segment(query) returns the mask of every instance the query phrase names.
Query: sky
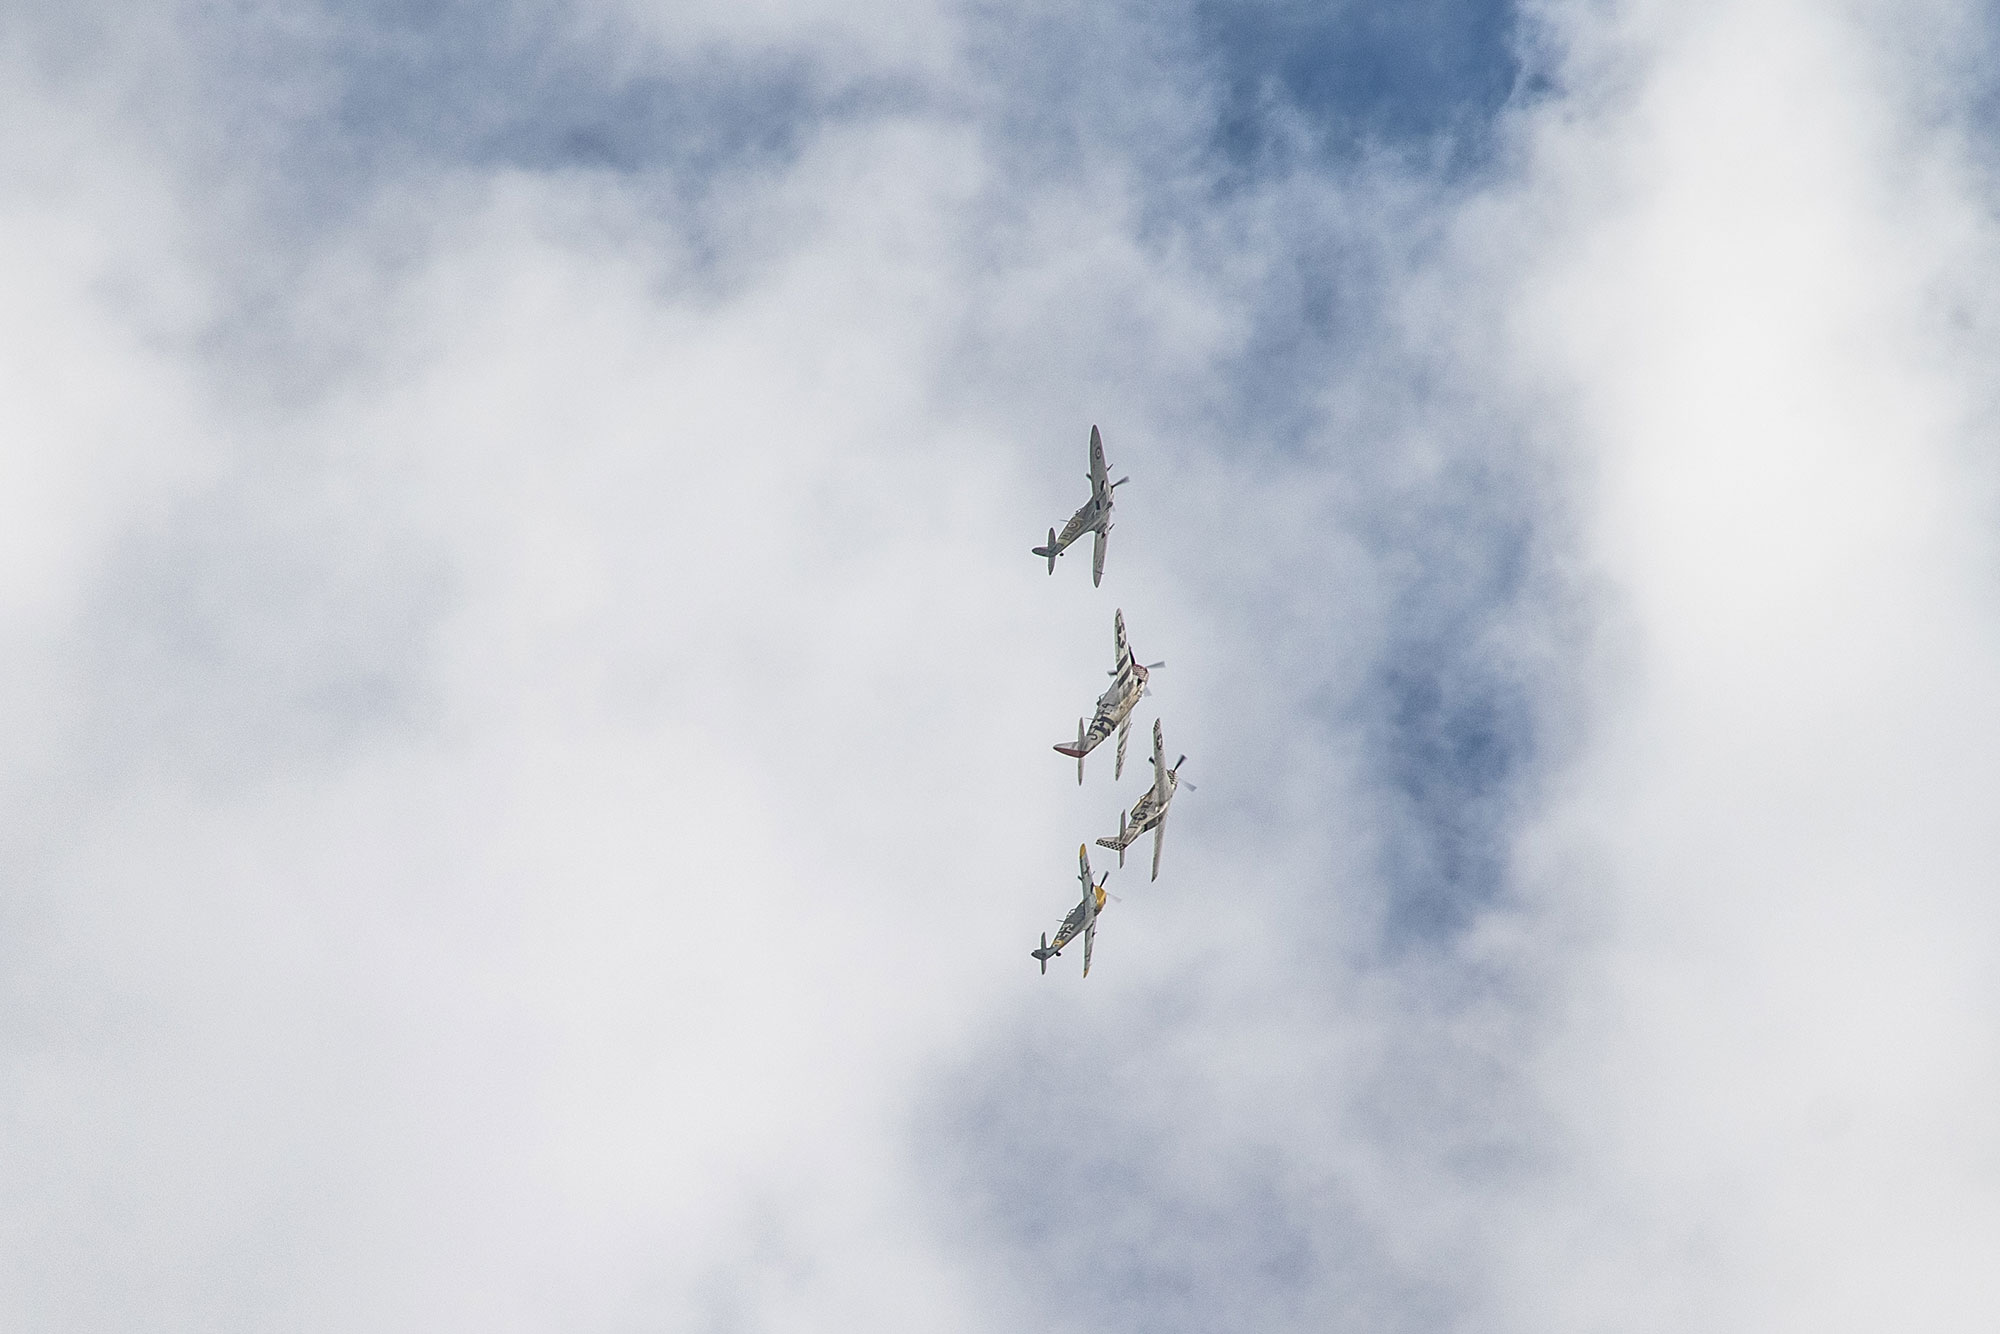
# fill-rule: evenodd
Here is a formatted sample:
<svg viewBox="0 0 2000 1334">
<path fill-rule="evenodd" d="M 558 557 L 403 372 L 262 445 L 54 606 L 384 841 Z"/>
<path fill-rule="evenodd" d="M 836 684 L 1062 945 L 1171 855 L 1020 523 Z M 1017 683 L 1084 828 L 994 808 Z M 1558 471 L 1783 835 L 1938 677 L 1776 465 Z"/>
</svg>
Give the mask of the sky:
<svg viewBox="0 0 2000 1334">
<path fill-rule="evenodd" d="M 0 1323 L 41 1331 L 1456 1331 L 1991 1330 L 2000 1250 L 2000 466 L 2000 154 L 1990 13 L 1957 0 L 1260 0 L 996 6 L 937 0 L 106 5 L 8 4 L 0 28 Z M 1093 848 L 1112 893 L 1087 982 L 1073 949 L 1041 974 L 1027 953 L 1076 901 L 1074 853 L 1141 795 L 1152 718 L 1185 764 L 1158 879 Z M 1125 777 L 1052 754 L 1103 686 L 1115 608 L 1154 675 Z M 1079 504 L 1093 423 L 1122 486 L 1101 589 L 1075 550 L 1050 574 L 1028 549 Z"/>
</svg>

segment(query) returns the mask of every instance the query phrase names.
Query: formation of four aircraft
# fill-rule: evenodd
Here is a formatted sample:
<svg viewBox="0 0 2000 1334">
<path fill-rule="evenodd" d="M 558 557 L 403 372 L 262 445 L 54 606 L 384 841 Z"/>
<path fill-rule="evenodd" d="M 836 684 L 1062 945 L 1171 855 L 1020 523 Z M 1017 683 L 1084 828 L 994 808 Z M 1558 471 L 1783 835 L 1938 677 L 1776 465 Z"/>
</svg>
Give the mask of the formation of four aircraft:
<svg viewBox="0 0 2000 1334">
<path fill-rule="evenodd" d="M 1057 752 L 1076 759 L 1078 783 L 1082 783 L 1085 757 L 1114 730 L 1117 734 L 1113 781 L 1122 777 L 1133 710 L 1148 689 L 1149 673 L 1165 663 L 1139 664 L 1130 650 L 1122 610 L 1114 612 L 1115 655 L 1111 686 L 1099 697 L 1089 722 L 1079 718 L 1076 742 L 1054 746 Z M 1047 545 L 1031 549 L 1035 555 L 1045 557 L 1052 575 L 1058 557 L 1086 532 L 1094 532 L 1093 587 L 1100 586 L 1113 505 L 1113 490 L 1130 479 L 1109 482 L 1099 429 L 1093 424 L 1089 446 L 1091 497 L 1060 530 L 1050 529 Z M 1157 880 L 1167 810 L 1180 783 L 1178 771 L 1187 756 L 1181 756 L 1170 769 L 1165 762 L 1161 721 L 1153 723 L 1153 784 L 1128 813 L 1121 811 L 1117 835 L 1096 840 L 1098 845 L 1116 851 L 1122 869 L 1127 848 L 1148 830 L 1154 834 L 1151 878 Z M 1045 975 L 1048 961 L 1080 935 L 1084 940 L 1083 975 L 1088 976 L 1097 920 L 1106 903 L 1105 877 L 1093 880 L 1086 844 L 1079 847 L 1080 902 L 1063 920 L 1052 943 L 1044 933 L 1040 947 L 1031 952 Z"/>
</svg>

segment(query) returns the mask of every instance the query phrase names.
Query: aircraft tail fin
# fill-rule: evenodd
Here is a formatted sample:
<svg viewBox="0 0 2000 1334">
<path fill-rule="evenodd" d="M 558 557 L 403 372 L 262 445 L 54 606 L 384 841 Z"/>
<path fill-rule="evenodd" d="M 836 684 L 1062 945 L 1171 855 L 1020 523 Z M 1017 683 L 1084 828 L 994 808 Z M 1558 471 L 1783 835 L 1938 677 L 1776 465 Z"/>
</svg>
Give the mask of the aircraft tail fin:
<svg viewBox="0 0 2000 1334">
<path fill-rule="evenodd" d="M 1126 849 L 1133 837 L 1128 831 L 1128 820 L 1126 814 L 1121 811 L 1119 832 L 1116 836 L 1099 838 L 1095 841 L 1097 845 L 1117 852 L 1119 856 L 1119 866 L 1123 868 Z"/>
<path fill-rule="evenodd" d="M 1048 574 L 1053 574 L 1056 561 L 1061 552 L 1056 543 L 1056 532 L 1052 526 L 1049 530 L 1046 546 L 1034 548 L 1033 554 L 1046 557 L 1048 566 Z"/>
<path fill-rule="evenodd" d="M 1041 974 L 1046 975 L 1048 957 L 1052 957 L 1056 952 L 1049 949 L 1047 936 L 1044 932 L 1041 936 L 1041 947 L 1031 952 L 1032 957 L 1036 958 L 1040 965 Z"/>
<path fill-rule="evenodd" d="M 1086 725 L 1084 720 L 1080 718 L 1077 739 L 1073 746 L 1058 743 L 1052 748 L 1059 753 L 1077 760 L 1078 784 L 1083 782 L 1084 759 L 1088 752 L 1086 744 Z"/>
</svg>

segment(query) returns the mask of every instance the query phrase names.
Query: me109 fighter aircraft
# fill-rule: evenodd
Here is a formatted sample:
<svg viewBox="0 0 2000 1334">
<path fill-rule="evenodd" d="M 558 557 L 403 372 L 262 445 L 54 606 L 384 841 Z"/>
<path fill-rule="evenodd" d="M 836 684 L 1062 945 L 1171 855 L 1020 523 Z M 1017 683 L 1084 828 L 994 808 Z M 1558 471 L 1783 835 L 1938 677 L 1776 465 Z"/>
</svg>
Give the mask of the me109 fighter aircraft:
<svg viewBox="0 0 2000 1334">
<path fill-rule="evenodd" d="M 1119 832 L 1115 837 L 1096 839 L 1097 845 L 1117 851 L 1121 869 L 1128 846 L 1149 829 L 1155 833 L 1151 879 L 1156 880 L 1159 867 L 1167 810 L 1179 783 L 1177 771 L 1187 758 L 1183 754 L 1171 769 L 1165 767 L 1161 722 L 1156 719 L 1153 730 L 1154 785 L 1132 808 L 1129 818 L 1121 811 Z"/>
<path fill-rule="evenodd" d="M 1052 946 L 1046 934 L 1041 937 L 1041 947 L 1031 952 L 1045 976 L 1048 958 L 1057 956 L 1080 932 L 1084 939 L 1083 976 L 1087 977 L 1089 972 L 1097 917 L 1104 909 L 1107 897 L 1104 885 L 1108 878 L 1108 871 L 1103 879 L 1093 883 L 1086 846 L 1079 845 L 1079 874 L 1083 889 L 1081 901 L 1068 914 L 1060 926 Z"/>
<path fill-rule="evenodd" d="M 1047 546 L 1033 548 L 1033 554 L 1047 558 L 1049 574 L 1053 574 L 1057 557 L 1086 531 L 1095 531 L 1093 562 L 1093 586 L 1100 586 L 1113 505 L 1113 489 L 1129 480 L 1129 476 L 1110 483 L 1098 427 L 1092 425 L 1089 446 L 1089 478 L 1092 490 L 1090 500 L 1077 510 L 1058 535 L 1055 529 L 1050 528 Z"/>
<path fill-rule="evenodd" d="M 1113 779 L 1122 777 L 1122 767 L 1126 752 L 1132 710 L 1146 691 L 1150 671 L 1165 666 L 1164 661 L 1146 665 L 1137 664 L 1129 648 L 1121 608 L 1114 615 L 1115 665 L 1111 670 L 1112 684 L 1097 700 L 1095 714 L 1088 724 L 1080 717 L 1077 740 L 1073 745 L 1058 743 L 1053 747 L 1057 752 L 1076 759 L 1079 785 L 1083 779 L 1084 757 L 1115 729 L 1119 733 Z"/>
</svg>

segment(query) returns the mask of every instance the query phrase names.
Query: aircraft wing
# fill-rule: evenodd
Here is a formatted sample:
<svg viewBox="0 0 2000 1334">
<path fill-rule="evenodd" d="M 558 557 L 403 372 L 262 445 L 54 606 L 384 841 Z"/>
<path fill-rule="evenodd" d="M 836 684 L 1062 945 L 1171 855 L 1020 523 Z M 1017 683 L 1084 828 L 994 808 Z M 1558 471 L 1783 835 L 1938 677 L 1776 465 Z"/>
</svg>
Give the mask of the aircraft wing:
<svg viewBox="0 0 2000 1334">
<path fill-rule="evenodd" d="M 1133 662 L 1121 609 L 1117 609 L 1114 614 L 1114 677 L 1121 677 L 1128 672 Z"/>
<path fill-rule="evenodd" d="M 1090 966 L 1096 927 L 1094 915 L 1086 926 L 1084 934 L 1084 947 L 1083 976 L 1087 978 Z"/>
<path fill-rule="evenodd" d="M 1156 801 L 1156 808 L 1164 812 L 1165 807 L 1170 798 L 1169 781 L 1164 761 L 1162 728 L 1160 719 L 1156 718 L 1153 728 L 1154 793 Z"/>
<path fill-rule="evenodd" d="M 1079 874 L 1083 889 L 1083 896 L 1086 906 L 1086 915 L 1094 915 L 1094 906 L 1093 884 L 1087 853 L 1087 845 L 1079 845 Z"/>
<path fill-rule="evenodd" d="M 1090 474 L 1093 496 L 1100 499 L 1108 493 L 1108 471 L 1098 428 L 1094 423 L 1091 432 L 1089 450 Z"/>
<path fill-rule="evenodd" d="M 1164 833 L 1165 812 L 1162 812 L 1154 826 L 1155 842 L 1152 861 L 1151 878 L 1156 881 L 1160 862 Z"/>
</svg>

